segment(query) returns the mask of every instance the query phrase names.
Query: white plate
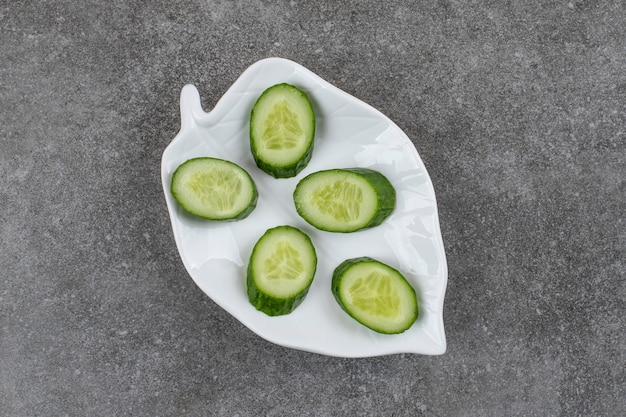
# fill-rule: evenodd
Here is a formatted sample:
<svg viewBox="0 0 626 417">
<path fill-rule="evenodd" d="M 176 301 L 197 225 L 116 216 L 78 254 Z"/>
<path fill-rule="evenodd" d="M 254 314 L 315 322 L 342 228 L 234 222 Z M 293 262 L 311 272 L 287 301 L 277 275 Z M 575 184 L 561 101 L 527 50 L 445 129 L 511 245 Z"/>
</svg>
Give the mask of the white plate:
<svg viewBox="0 0 626 417">
<path fill-rule="evenodd" d="M 258 62 L 247 69 L 209 113 L 203 112 L 197 88 L 188 84 L 181 91 L 181 130 L 164 152 L 162 160 L 162 182 L 175 238 L 183 263 L 196 284 L 213 300 L 258 335 L 274 343 L 292 348 L 339 357 L 365 357 L 397 353 L 442 354 L 447 350 L 443 322 L 443 303 L 447 280 L 447 266 L 439 225 L 435 194 L 428 174 L 412 142 L 394 123 L 377 110 L 333 86 L 305 68 L 289 60 L 270 58 Z M 373 168 L 384 174 L 396 188 L 397 202 L 395 211 L 381 226 L 347 235 L 317 231 L 297 215 L 291 195 L 298 181 L 308 174 L 322 169 L 356 167 Z M 316 132 L 314 153 L 310 163 L 296 178 L 274 179 L 257 168 L 249 150 L 249 115 L 254 102 L 267 87 L 282 82 L 293 84 L 306 91 L 313 104 L 316 116 Z M 310 236 L 318 254 L 318 267 L 314 281 L 304 302 L 290 315 L 269 318 L 248 303 L 245 284 L 247 261 L 254 243 L 268 228 L 284 224 L 298 227 Z M 340 309 L 330 290 L 330 281 L 333 269 L 346 258 L 369 256 L 399 269 L 416 289 L 419 305 L 419 318 L 409 330 L 399 335 L 381 335 L 362 326 Z M 237 222 L 220 223 L 201 220 L 188 215 L 177 205 L 170 192 L 171 175 L 178 166 L 191 157 L 210 156 L 234 161 L 248 171 L 255 181 L 259 191 L 258 206 L 248 218 Z"/>
</svg>

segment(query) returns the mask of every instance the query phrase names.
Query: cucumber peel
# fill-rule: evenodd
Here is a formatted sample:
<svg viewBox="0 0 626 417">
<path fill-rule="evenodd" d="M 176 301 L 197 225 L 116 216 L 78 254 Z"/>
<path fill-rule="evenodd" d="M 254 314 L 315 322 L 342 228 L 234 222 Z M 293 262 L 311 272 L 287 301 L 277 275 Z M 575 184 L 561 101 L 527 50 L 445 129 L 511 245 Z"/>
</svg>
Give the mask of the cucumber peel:
<svg viewBox="0 0 626 417">
<path fill-rule="evenodd" d="M 246 280 L 248 297 L 250 302 L 256 309 L 265 313 L 270 316 L 275 316 L 289 314 L 302 303 L 306 296 L 314 277 L 317 265 L 317 255 L 310 238 L 303 232 L 293 226 L 279 226 L 267 230 L 255 244 L 249 261 Z"/>
<path fill-rule="evenodd" d="M 293 195 L 296 210 L 300 216 L 310 224 L 323 231 L 347 233 L 378 226 L 394 211 L 396 196 L 395 189 L 385 176 L 378 172 L 367 168 L 347 168 L 345 169 L 333 169 L 315 172 L 302 179 L 297 185 Z"/>
<path fill-rule="evenodd" d="M 258 98 L 252 110 L 250 120 L 250 146 L 255 162 L 260 169 L 276 178 L 288 178 L 297 175 L 310 161 L 313 150 L 313 142 L 315 131 L 315 116 L 312 105 L 305 92 L 294 86 L 286 83 L 281 83 L 268 88 Z"/>
<path fill-rule="evenodd" d="M 234 220 L 240 220 L 248 216 L 256 206 L 258 195 L 258 191 L 254 182 L 248 172 L 236 164 L 222 159 L 206 157 L 198 157 L 186 161 L 179 166 L 173 174 L 171 182 L 171 193 L 180 206 L 188 212 L 196 216 L 211 220 L 225 221 Z"/>
<path fill-rule="evenodd" d="M 347 259 L 335 269 L 332 278 L 332 292 L 337 302 L 344 311 L 354 319 L 363 325 L 379 333 L 390 334 L 399 334 L 409 329 L 418 318 L 418 306 L 416 294 L 414 289 L 400 272 L 390 266 L 369 257 Z"/>
</svg>

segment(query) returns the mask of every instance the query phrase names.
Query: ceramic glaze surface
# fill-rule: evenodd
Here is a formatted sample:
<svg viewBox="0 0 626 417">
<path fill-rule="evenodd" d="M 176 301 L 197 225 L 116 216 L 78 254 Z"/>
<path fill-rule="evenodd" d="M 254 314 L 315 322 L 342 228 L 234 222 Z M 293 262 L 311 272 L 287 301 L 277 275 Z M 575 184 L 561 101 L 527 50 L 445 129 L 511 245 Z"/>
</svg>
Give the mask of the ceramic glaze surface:
<svg viewBox="0 0 626 417">
<path fill-rule="evenodd" d="M 269 58 L 256 63 L 246 70 L 209 113 L 202 111 L 198 90 L 189 84 L 181 92 L 181 130 L 163 153 L 161 170 L 163 186 L 176 243 L 185 267 L 194 281 L 209 297 L 258 335 L 275 344 L 337 357 L 366 357 L 396 353 L 443 354 L 446 348 L 443 320 L 443 304 L 447 281 L 447 265 L 440 231 L 435 194 L 428 174 L 412 142 L 398 126 L 377 110 L 331 85 L 299 64 L 281 58 Z M 395 211 L 378 227 L 353 233 L 344 234 L 319 231 L 299 217 L 294 206 L 292 194 L 299 180 L 311 173 L 324 169 L 362 167 L 376 170 L 385 175 L 396 189 L 397 199 Z M 312 159 L 306 168 L 294 178 L 276 180 L 256 167 L 249 146 L 249 116 L 256 99 L 267 87 L 284 82 L 293 84 L 306 92 L 312 102 L 316 117 L 316 132 Z M 266 229 L 280 225 L 289 225 L 299 228 L 310 236 L 318 255 L 318 265 L 314 281 L 304 302 L 292 314 L 269 318 L 248 303 L 245 285 L 247 263 L 253 246 Z M 334 299 L 330 287 L 332 272 L 346 258 L 369 256 L 398 269 L 417 290 L 420 317 L 410 329 L 399 335 L 382 335 L 365 328 L 343 312 Z M 257 207 L 245 220 L 224 223 L 207 221 L 190 216 L 177 205 L 170 192 L 171 177 L 178 165 L 191 158 L 201 156 L 221 158 L 238 164 L 249 172 L 258 187 L 259 195 Z"/>
</svg>

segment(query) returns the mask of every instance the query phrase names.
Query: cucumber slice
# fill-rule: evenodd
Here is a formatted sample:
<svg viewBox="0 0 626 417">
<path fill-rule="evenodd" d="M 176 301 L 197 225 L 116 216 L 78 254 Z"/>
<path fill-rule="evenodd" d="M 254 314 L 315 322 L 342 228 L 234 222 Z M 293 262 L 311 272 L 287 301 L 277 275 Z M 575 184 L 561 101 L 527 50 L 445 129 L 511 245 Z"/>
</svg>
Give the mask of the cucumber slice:
<svg viewBox="0 0 626 417">
<path fill-rule="evenodd" d="M 358 322 L 377 332 L 387 334 L 396 334 L 404 332 L 411 327 L 418 317 L 418 306 L 415 290 L 397 270 L 383 263 L 368 257 L 349 259 L 340 264 L 334 271 L 332 279 L 332 293 L 342 309 Z"/>
<path fill-rule="evenodd" d="M 315 130 L 315 117 L 311 103 L 305 93 L 293 85 L 283 83 L 272 86 L 265 90 L 257 100 L 251 112 L 250 129 L 250 140 L 252 153 L 258 167 L 265 172 L 277 178 L 286 178 L 295 176 L 307 165 L 311 158 L 313 149 L 313 141 Z"/>
<path fill-rule="evenodd" d="M 317 258 L 315 249 L 309 237 L 303 232 L 291 226 L 279 226 L 267 230 L 254 246 L 250 259 L 247 272 L 247 291 L 250 303 L 257 309 L 271 316 L 290 314 L 305 298 L 313 280 L 317 264 Z"/>
<path fill-rule="evenodd" d="M 374 170 L 363 168 L 351 168 L 349 169 L 334 169 L 315 172 L 302 179 L 296 187 L 293 197 L 297 212 L 305 220 L 318 229 L 331 232 L 351 232 L 376 226 L 380 224 L 393 212 L 395 205 L 395 189 L 385 176 Z"/>
<path fill-rule="evenodd" d="M 171 193 L 177 201 L 187 212 L 206 219 L 223 221 L 228 220 L 239 220 L 248 216 L 255 209 L 258 196 L 258 191 L 252 178 L 244 169 L 234 163 L 220 159 L 207 157 L 201 157 L 188 160 L 179 166 L 173 174 L 171 184 Z"/>
</svg>

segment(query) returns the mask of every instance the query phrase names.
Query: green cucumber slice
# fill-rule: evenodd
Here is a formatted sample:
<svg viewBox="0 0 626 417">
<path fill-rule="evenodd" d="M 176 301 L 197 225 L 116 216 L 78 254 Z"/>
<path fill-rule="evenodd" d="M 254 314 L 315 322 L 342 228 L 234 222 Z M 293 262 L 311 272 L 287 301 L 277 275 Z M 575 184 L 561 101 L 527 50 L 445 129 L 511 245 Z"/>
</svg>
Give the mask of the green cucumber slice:
<svg viewBox="0 0 626 417">
<path fill-rule="evenodd" d="M 272 228 L 267 230 L 254 246 L 249 262 L 247 272 L 247 290 L 249 301 L 254 307 L 270 316 L 275 316 L 288 314 L 301 304 L 307 294 L 314 277 L 317 265 L 317 255 L 311 240 L 305 233 L 294 227 L 285 225 Z"/>
<path fill-rule="evenodd" d="M 418 305 L 415 290 L 400 272 L 390 266 L 369 257 L 347 259 L 335 269 L 332 279 L 332 293 L 342 309 L 358 322 L 377 332 L 387 334 L 396 334 L 404 332 L 411 327 L 418 317 Z"/>
<path fill-rule="evenodd" d="M 220 221 L 239 220 L 248 216 L 255 209 L 258 196 L 258 191 L 252 178 L 244 169 L 232 162 L 220 159 L 207 157 L 200 157 L 188 160 L 179 166 L 173 174 L 171 184 L 171 193 L 181 207 L 191 214 L 207 219 Z"/>
<path fill-rule="evenodd" d="M 345 233 L 373 227 L 379 225 L 393 212 L 395 205 L 395 189 L 385 176 L 378 172 L 367 168 L 351 168 L 347 169 L 334 169 L 315 172 L 302 179 L 297 185 L 293 195 L 294 202 L 298 213 L 302 218 L 315 227 L 324 231 Z"/>
<path fill-rule="evenodd" d="M 315 117 L 313 108 L 306 94 L 295 86 L 285 83 L 271 86 L 263 92 L 257 100 L 251 112 L 250 127 L 250 141 L 252 154 L 258 167 L 265 172 L 277 178 L 287 178 L 295 176 L 307 165 L 311 158 L 313 149 L 313 141 L 315 130 Z"/>
</svg>

